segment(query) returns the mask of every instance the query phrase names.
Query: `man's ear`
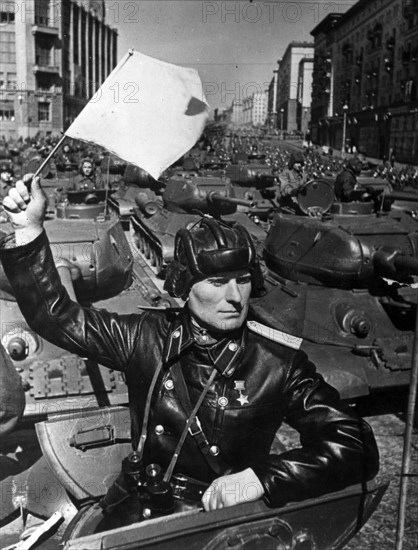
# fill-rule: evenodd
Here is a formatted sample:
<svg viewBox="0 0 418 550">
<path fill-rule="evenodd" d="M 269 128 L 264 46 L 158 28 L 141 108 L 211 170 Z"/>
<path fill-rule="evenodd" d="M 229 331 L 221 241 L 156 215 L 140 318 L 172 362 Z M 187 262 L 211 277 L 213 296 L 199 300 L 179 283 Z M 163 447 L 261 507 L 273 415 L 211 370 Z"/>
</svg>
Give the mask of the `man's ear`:
<svg viewBox="0 0 418 550">
<path fill-rule="evenodd" d="M 190 281 L 190 274 L 188 268 L 176 261 L 173 261 L 168 264 L 166 272 L 166 276 L 164 284 L 164 288 L 171 296 L 184 299 L 184 296 L 187 295 Z"/>
</svg>

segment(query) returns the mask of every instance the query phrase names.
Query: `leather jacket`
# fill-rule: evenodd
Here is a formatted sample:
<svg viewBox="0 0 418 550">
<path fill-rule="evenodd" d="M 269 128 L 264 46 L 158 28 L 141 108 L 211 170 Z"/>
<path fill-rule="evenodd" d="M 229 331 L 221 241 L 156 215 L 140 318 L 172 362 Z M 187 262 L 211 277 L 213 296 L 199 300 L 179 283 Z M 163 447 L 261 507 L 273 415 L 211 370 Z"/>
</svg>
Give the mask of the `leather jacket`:
<svg viewBox="0 0 418 550">
<path fill-rule="evenodd" d="M 237 333 L 228 334 L 226 338 L 209 346 L 198 345 L 193 337 L 187 307 L 179 312 L 154 311 L 125 315 L 83 307 L 70 299 L 60 281 L 46 237 L 45 232 L 28 244 L 13 248 L 4 242 L 0 253 L 5 271 L 12 285 L 22 312 L 31 328 L 47 340 L 75 354 L 93 359 L 101 364 L 124 373 L 128 387 L 133 445 L 138 443 L 148 391 L 155 369 L 163 365 L 153 393 L 144 457 L 145 463 L 158 462 L 164 469 L 170 461 L 185 424 L 186 416 L 173 387 L 170 368 L 179 361 L 187 385 L 191 401 L 194 406 L 214 367 L 218 372 L 198 412 L 198 416 L 212 453 L 220 462 L 216 472 L 208 465 L 192 436 L 188 435 L 181 451 L 175 471 L 208 482 L 225 473 L 237 472 L 251 466 L 264 486 L 266 503 L 274 506 L 316 496 L 371 479 L 378 471 L 378 453 L 371 427 L 340 401 L 338 392 L 323 380 L 305 354 L 263 336 L 245 326 Z M 270 450 L 276 431 L 284 420 L 300 433 L 300 447 L 275 455 Z"/>
</svg>

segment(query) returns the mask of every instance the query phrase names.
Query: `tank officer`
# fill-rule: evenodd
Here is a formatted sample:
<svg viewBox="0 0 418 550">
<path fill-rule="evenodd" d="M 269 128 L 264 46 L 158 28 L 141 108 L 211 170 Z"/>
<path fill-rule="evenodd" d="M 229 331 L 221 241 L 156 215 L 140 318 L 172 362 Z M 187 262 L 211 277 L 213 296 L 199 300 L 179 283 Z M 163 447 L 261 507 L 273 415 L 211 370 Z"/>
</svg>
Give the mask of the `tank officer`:
<svg viewBox="0 0 418 550">
<path fill-rule="evenodd" d="M 48 340 L 72 353 L 92 358 L 101 364 L 124 373 L 129 391 L 132 439 L 145 464 L 159 463 L 169 481 L 171 472 L 184 475 L 183 496 L 201 499 L 205 510 L 213 510 L 263 498 L 270 507 L 314 497 L 371 479 L 378 471 L 378 451 L 370 426 L 340 401 L 338 392 L 324 381 L 306 355 L 299 349 L 300 339 L 280 335 L 248 318 L 249 298 L 262 292 L 263 279 L 252 241 L 245 229 L 237 224 L 230 226 L 206 217 L 191 228 L 178 231 L 175 242 L 175 260 L 168 266 L 165 287 L 173 295 L 187 300 L 180 312 L 154 310 L 125 315 L 84 307 L 70 299 L 59 279 L 43 225 L 47 203 L 38 179 L 32 182 L 31 196 L 23 182 L 18 182 L 3 201 L 16 232 L 1 242 L 0 256 L 22 312 L 31 328 Z M 277 430 L 284 420 L 300 433 L 300 447 L 273 455 L 270 450 Z"/>
<path fill-rule="evenodd" d="M 102 186 L 97 179 L 95 171 L 95 166 L 92 159 L 89 157 L 84 157 L 79 166 L 79 175 L 74 183 L 74 190 L 80 191 L 83 190 L 93 190 Z"/>
<path fill-rule="evenodd" d="M 0 167 L 0 196 L 3 197 L 5 196 L 12 185 L 13 185 L 14 181 L 13 179 L 14 173 L 12 165 L 10 162 L 3 162 Z"/>
<path fill-rule="evenodd" d="M 357 186 L 357 176 L 361 173 L 362 163 L 358 158 L 354 157 L 349 159 L 341 172 L 336 177 L 334 189 L 335 195 L 337 199 L 343 202 L 349 202 L 353 200 L 353 193 Z"/>
<path fill-rule="evenodd" d="M 306 183 L 307 179 L 304 169 L 305 160 L 301 152 L 296 151 L 290 154 L 287 167 L 279 177 L 280 183 L 280 203 L 282 207 L 287 207 L 293 210 L 298 207 L 296 196 L 300 188 Z"/>
</svg>

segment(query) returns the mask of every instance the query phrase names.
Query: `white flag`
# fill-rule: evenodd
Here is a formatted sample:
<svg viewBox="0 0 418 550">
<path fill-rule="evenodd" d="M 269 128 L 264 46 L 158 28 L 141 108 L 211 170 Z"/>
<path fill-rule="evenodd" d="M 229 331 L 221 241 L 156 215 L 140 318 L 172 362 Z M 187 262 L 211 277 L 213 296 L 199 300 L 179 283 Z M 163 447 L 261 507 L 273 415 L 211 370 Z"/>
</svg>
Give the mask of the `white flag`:
<svg viewBox="0 0 418 550">
<path fill-rule="evenodd" d="M 209 109 L 205 99 L 201 80 L 196 70 L 173 65 L 144 55 L 131 50 L 119 63 L 65 133 L 69 137 L 100 145 L 123 159 L 144 169 L 157 180 L 161 173 L 195 145 L 205 126 Z"/>
</svg>

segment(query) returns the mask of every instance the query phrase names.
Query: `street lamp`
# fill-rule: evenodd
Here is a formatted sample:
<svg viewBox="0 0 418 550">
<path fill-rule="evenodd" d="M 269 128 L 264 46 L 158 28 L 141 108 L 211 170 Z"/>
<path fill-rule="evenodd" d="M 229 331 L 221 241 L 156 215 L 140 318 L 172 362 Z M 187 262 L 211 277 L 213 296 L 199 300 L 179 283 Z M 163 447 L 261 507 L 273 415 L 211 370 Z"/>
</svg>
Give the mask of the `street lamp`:
<svg viewBox="0 0 418 550">
<path fill-rule="evenodd" d="M 346 149 L 345 145 L 346 139 L 346 135 L 347 115 L 347 111 L 349 107 L 346 103 L 342 106 L 343 112 L 343 128 L 342 145 L 341 152 L 342 158 L 345 158 L 345 153 Z"/>
<path fill-rule="evenodd" d="M 281 140 L 283 140 L 283 122 L 284 108 L 282 108 L 280 109 L 281 121 Z"/>
</svg>

